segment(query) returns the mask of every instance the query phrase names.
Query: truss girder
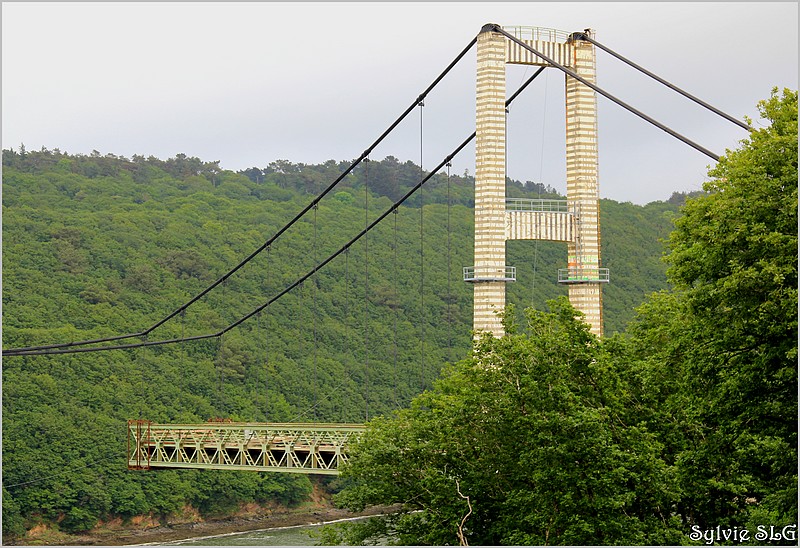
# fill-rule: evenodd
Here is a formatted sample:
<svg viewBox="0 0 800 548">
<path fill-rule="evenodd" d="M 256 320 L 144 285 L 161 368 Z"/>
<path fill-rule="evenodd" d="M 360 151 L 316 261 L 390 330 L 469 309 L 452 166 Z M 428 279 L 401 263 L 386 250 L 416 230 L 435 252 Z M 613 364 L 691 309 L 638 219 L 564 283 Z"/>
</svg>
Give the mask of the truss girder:
<svg viewBox="0 0 800 548">
<path fill-rule="evenodd" d="M 364 424 L 292 424 L 270 423 L 215 423 L 166 425 L 134 420 L 128 422 L 128 465 L 130 469 L 176 468 L 224 469 L 337 475 L 339 465 L 348 461 L 348 445 L 364 431 Z"/>
</svg>

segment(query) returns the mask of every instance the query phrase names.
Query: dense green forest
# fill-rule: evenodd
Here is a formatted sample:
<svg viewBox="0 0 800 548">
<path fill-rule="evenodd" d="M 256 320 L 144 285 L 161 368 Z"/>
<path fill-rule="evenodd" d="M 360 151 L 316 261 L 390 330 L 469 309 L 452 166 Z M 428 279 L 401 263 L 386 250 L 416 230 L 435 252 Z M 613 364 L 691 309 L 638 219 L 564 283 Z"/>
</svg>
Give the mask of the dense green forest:
<svg viewBox="0 0 800 548">
<path fill-rule="evenodd" d="M 672 288 L 649 295 L 624 334 L 595 338 L 563 296 L 551 301 L 546 309 L 528 309 L 524 318 L 508 312 L 504 338 L 482 337 L 471 356 L 446 368 L 433 388 L 393 415 L 372 420 L 340 476 L 339 502 L 354 509 L 375 504 L 400 503 L 404 511 L 363 523 L 328 527 L 319 535 L 326 544 L 393 538 L 406 545 L 797 545 L 798 492 L 797 351 L 798 281 L 798 120 L 797 91 L 776 91 L 758 106 L 763 119 L 735 151 L 728 151 L 710 171 L 704 194 L 687 200 L 668 239 L 667 276 Z"/>
<path fill-rule="evenodd" d="M 413 397 L 432 387 L 442 368 L 469 355 L 471 344 L 471 287 L 461 280 L 461 267 L 472 264 L 473 178 L 439 173 L 375 230 L 296 289 L 221 338 L 124 350 L 44 356 L 7 357 L 3 361 L 3 533 L 10 539 L 38 522 L 56 522 L 63 532 L 82 531 L 111 516 L 179 513 L 188 503 L 208 516 L 222 514 L 249 500 L 296 504 L 310 493 L 308 477 L 188 470 L 145 473 L 126 470 L 126 419 L 143 418 L 158 422 L 200 422 L 219 417 L 237 420 L 362 422 L 407 406 Z M 178 309 L 262 245 L 350 165 L 336 160 L 312 166 L 281 161 L 236 173 L 184 154 L 165 160 L 141 156 L 129 158 L 95 152 L 85 156 L 53 150 L 3 150 L 3 348 L 14 348 L 139 333 Z M 362 164 L 278 240 L 206 296 L 147 335 L 150 342 L 216 332 L 254 310 L 336 251 L 422 178 L 419 166 L 389 157 Z M 645 296 L 668 287 L 662 247 L 686 196 L 677 194 L 669 200 L 641 206 L 602 199 L 603 257 L 613 276 L 604 300 L 607 333 L 622 332 Z M 563 244 L 510 241 L 508 263 L 517 266 L 518 282 L 509 285 L 509 299 L 523 321 L 525 307 L 544 309 L 548 300 L 567 294 L 554 280 L 567 259 Z M 508 180 L 508 196 L 536 198 L 558 197 L 551 187 Z"/>
</svg>

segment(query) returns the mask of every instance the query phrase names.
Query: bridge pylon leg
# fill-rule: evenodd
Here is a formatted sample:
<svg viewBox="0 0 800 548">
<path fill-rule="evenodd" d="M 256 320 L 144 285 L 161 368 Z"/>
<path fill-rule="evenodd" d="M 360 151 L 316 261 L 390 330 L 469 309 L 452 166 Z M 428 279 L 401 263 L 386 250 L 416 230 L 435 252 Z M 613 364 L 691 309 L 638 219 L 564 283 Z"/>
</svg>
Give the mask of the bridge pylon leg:
<svg viewBox="0 0 800 548">
<path fill-rule="evenodd" d="M 603 334 L 602 293 L 602 284 L 599 280 L 600 256 L 597 107 L 596 94 L 592 89 L 566 74 L 566 121 L 567 197 L 568 205 L 577 215 L 575 226 L 576 230 L 574 241 L 568 244 L 568 271 L 577 282 L 568 284 L 569 300 L 583 314 L 593 333 L 599 336 Z M 573 70 L 587 81 L 596 83 L 595 47 L 589 42 L 584 40 L 572 40 Z M 592 34 L 588 28 L 585 33 Z"/>
<path fill-rule="evenodd" d="M 475 278 L 473 296 L 473 328 L 476 332 L 489 332 L 498 337 L 503 336 L 504 330 L 498 314 L 504 310 L 506 294 L 505 211 L 506 118 L 505 105 L 506 81 L 506 39 L 501 33 L 485 30 L 479 34 L 477 44 L 476 127 L 475 216 L 474 269 Z"/>
</svg>

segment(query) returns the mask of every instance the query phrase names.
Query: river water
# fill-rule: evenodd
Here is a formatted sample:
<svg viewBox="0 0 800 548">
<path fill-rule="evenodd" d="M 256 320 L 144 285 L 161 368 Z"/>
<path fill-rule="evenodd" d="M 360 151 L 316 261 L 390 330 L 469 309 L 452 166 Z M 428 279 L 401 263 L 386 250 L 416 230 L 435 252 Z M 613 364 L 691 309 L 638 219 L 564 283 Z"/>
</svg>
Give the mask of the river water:
<svg viewBox="0 0 800 548">
<path fill-rule="evenodd" d="M 315 539 L 310 536 L 309 532 L 315 530 L 324 525 L 346 521 L 354 521 L 363 520 L 368 518 L 352 518 L 344 520 L 339 520 L 317 524 L 274 528 L 237 533 L 200 537 L 173 542 L 159 543 L 160 546 L 311 546 L 315 545 Z"/>
</svg>

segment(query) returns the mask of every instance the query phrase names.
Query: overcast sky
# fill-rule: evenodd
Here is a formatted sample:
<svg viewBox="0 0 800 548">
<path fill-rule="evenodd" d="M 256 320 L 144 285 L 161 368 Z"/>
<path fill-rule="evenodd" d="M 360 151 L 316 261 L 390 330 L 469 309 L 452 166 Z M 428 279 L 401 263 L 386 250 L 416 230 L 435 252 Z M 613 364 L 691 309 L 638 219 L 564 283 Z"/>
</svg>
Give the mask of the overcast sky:
<svg viewBox="0 0 800 548">
<path fill-rule="evenodd" d="M 798 2 L 618 2 L 500 2 L 144 3 L 49 3 L 2 2 L 2 148 L 54 149 L 88 155 L 92 150 L 129 157 L 138 154 L 165 159 L 181 152 L 232 170 L 265 166 L 278 159 L 307 163 L 355 159 L 402 112 L 476 34 L 484 23 L 546 27 L 572 32 L 592 27 L 599 42 L 733 116 L 757 118 L 756 102 L 768 97 L 773 86 L 798 88 Z M 699 190 L 713 160 L 599 96 L 600 196 L 640 204 L 668 198 L 674 190 Z M 509 109 L 509 176 L 522 181 L 540 181 L 564 192 L 564 75 L 551 67 Z M 719 155 L 736 145 L 747 133 L 598 50 L 597 59 L 598 85 Z M 426 99 L 422 120 L 422 163 L 430 169 L 474 130 L 475 50 Z M 416 111 L 394 136 L 372 154 L 420 162 L 420 115 Z M 507 71 L 508 94 L 536 69 L 510 65 Z M 454 160 L 454 171 L 475 173 L 473 147 Z"/>
</svg>

